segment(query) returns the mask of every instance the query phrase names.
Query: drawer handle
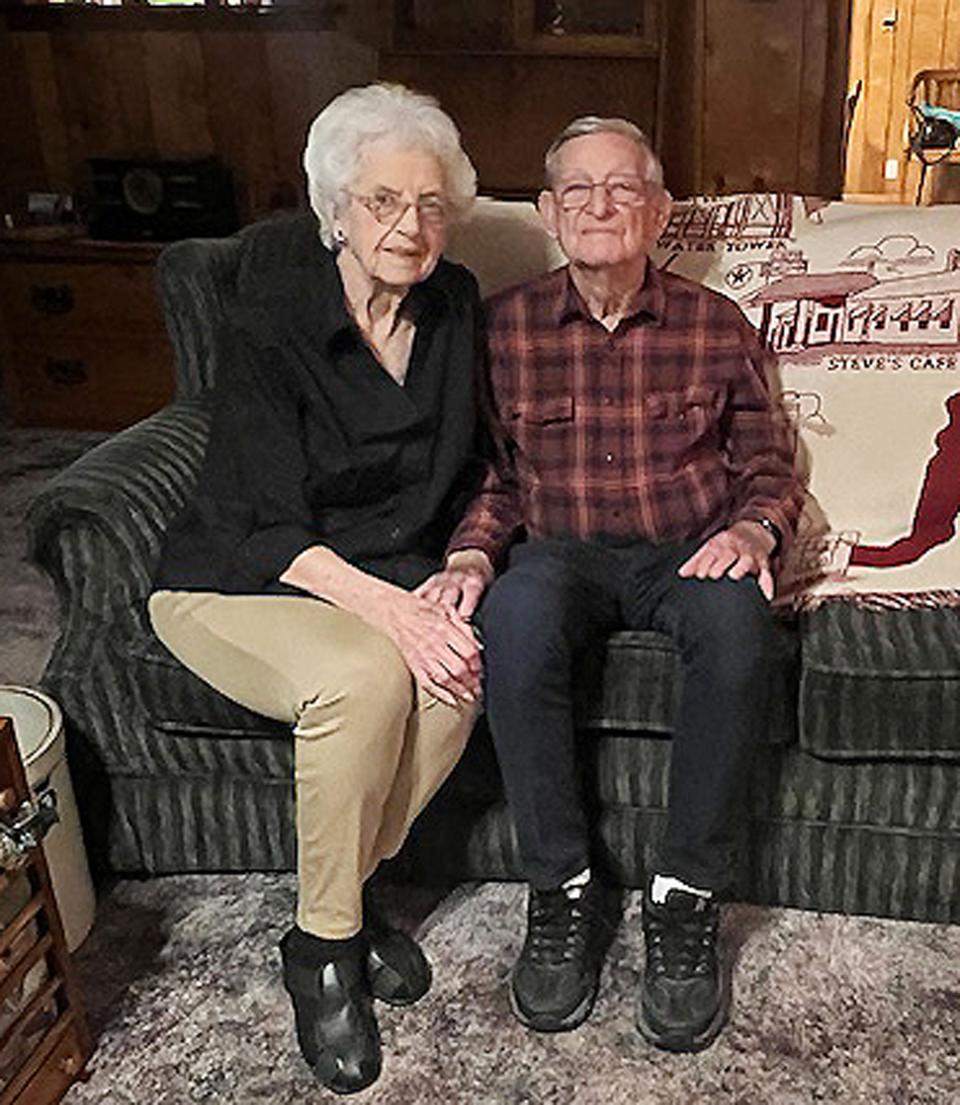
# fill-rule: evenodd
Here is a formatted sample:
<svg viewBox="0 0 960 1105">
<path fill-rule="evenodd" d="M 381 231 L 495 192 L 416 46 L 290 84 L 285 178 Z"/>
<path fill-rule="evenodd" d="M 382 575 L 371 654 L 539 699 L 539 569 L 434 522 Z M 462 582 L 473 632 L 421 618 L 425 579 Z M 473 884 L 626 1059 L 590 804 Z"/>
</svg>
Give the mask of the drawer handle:
<svg viewBox="0 0 960 1105">
<path fill-rule="evenodd" d="M 45 374 L 55 384 L 65 386 L 75 386 L 86 382 L 88 378 L 88 371 L 84 361 L 77 359 L 63 359 L 47 358 L 45 366 Z"/>
<path fill-rule="evenodd" d="M 79 1071 L 80 1067 L 79 1058 L 75 1055 L 67 1055 L 60 1059 L 58 1065 L 60 1070 L 68 1076 L 72 1077 Z"/>
<path fill-rule="evenodd" d="M 69 284 L 42 286 L 32 286 L 30 295 L 32 304 L 38 312 L 49 315 L 61 315 L 69 313 L 75 305 L 75 298 L 73 290 Z"/>
</svg>

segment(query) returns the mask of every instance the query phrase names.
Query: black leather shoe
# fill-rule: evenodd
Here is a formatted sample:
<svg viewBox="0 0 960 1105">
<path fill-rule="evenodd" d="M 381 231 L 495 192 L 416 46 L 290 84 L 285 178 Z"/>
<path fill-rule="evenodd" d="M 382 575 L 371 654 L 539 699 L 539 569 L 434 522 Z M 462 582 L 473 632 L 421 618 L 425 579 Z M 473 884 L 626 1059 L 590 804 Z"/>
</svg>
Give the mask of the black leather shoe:
<svg viewBox="0 0 960 1105">
<path fill-rule="evenodd" d="M 364 929 L 368 944 L 366 966 L 370 988 L 374 997 L 392 1006 L 409 1006 L 424 996 L 429 989 L 432 979 L 431 969 L 420 947 L 412 937 L 402 931 L 388 926 L 380 918 L 366 922 Z"/>
<path fill-rule="evenodd" d="M 729 990 L 720 972 L 716 948 L 720 909 L 715 901 L 677 889 L 670 889 L 663 904 L 652 903 L 648 886 L 643 905 L 642 921 L 645 943 L 646 964 L 637 1011 L 637 1026 L 644 1038 L 659 1048 L 676 1052 L 693 1052 L 703 1050 L 715 1040 L 727 1018 L 729 1007 Z"/>
<path fill-rule="evenodd" d="M 355 940 L 349 952 L 325 959 L 310 946 L 311 937 L 294 927 L 283 938 L 280 945 L 283 962 L 284 982 L 293 1002 L 298 1040 L 302 1053 L 321 1083 L 335 1093 L 346 1094 L 364 1089 L 378 1078 L 381 1068 L 381 1051 L 378 1027 L 373 1012 L 362 940 Z"/>
<path fill-rule="evenodd" d="M 555 1032 L 573 1029 L 587 1019 L 595 1002 L 603 958 L 615 931 L 617 895 L 594 878 L 581 888 L 539 891 L 531 887 L 529 891 L 527 936 L 511 978 L 511 1007 L 522 1024 L 539 1031 Z"/>
</svg>

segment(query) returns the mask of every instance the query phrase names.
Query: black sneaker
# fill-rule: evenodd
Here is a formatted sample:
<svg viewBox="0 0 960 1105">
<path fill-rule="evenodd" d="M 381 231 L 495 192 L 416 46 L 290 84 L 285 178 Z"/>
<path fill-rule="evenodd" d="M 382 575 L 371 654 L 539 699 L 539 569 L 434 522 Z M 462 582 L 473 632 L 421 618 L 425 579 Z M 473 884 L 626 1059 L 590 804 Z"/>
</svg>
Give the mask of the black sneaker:
<svg viewBox="0 0 960 1105">
<path fill-rule="evenodd" d="M 663 904 L 652 903 L 648 886 L 643 905 L 642 922 L 645 944 L 646 964 L 637 1011 L 637 1025 L 644 1038 L 657 1047 L 674 1052 L 701 1051 L 713 1042 L 726 1020 L 729 1006 L 729 992 L 719 970 L 717 952 L 719 908 L 714 900 L 677 889 L 670 889 Z"/>
<path fill-rule="evenodd" d="M 590 1014 L 596 997 L 603 958 L 615 930 L 615 896 L 595 877 L 582 887 L 547 891 L 529 890 L 527 936 L 511 978 L 511 1007 L 522 1024 L 539 1031 L 550 1032 L 570 1030 L 583 1023 Z"/>
</svg>

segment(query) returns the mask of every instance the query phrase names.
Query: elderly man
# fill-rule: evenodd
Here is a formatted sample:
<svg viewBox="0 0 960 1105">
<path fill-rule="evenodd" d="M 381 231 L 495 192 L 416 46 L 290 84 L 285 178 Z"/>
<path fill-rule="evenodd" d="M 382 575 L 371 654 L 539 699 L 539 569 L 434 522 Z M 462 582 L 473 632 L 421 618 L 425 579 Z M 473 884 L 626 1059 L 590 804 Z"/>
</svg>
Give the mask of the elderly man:
<svg viewBox="0 0 960 1105">
<path fill-rule="evenodd" d="M 488 312 L 491 378 L 497 407 L 516 448 L 517 486 L 492 476 L 450 544 L 495 552 L 512 508 L 528 537 L 512 550 L 508 568 L 487 594 L 479 615 L 485 642 L 486 707 L 529 885 L 527 936 L 511 979 L 512 1006 L 521 1022 L 542 1032 L 572 1029 L 589 1016 L 614 922 L 608 894 L 592 864 L 578 765 L 570 688 L 580 655 L 617 628 L 661 630 L 676 640 L 683 665 L 683 693 L 673 739 L 668 818 L 642 908 L 647 963 L 638 1006 L 638 1028 L 650 1042 L 673 1051 L 697 1050 L 710 1044 L 724 1023 L 728 1001 L 717 960 L 718 896 L 728 887 L 751 755 L 764 722 L 766 662 L 770 652 L 772 563 L 794 531 L 800 499 L 789 442 L 764 376 L 764 354 L 754 331 L 730 300 L 656 267 L 647 258 L 671 211 L 660 165 L 641 131 L 625 120 L 586 117 L 567 126 L 548 149 L 539 211 L 570 265 L 493 297 Z"/>
</svg>

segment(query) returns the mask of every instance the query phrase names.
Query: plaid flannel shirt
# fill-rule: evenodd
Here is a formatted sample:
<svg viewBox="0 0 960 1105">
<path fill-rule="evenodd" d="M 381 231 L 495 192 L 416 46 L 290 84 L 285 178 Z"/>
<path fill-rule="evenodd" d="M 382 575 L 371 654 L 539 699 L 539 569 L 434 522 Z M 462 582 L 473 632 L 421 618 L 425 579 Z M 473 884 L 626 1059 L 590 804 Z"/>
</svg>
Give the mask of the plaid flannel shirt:
<svg viewBox="0 0 960 1105">
<path fill-rule="evenodd" d="M 483 487 L 453 535 L 448 548 L 480 547 L 497 561 L 517 527 L 523 525 L 530 539 L 564 536 L 623 545 L 642 538 L 661 544 L 703 538 L 739 520 L 769 518 L 780 530 L 786 547 L 794 532 L 803 494 L 794 470 L 793 438 L 779 403 L 772 400 L 766 374 L 767 356 L 752 326 L 728 298 L 650 264 L 634 311 L 611 332 L 592 317 L 565 268 L 494 296 L 487 304 L 490 380 L 496 410 L 514 449 L 515 475 L 491 466 Z"/>
</svg>

